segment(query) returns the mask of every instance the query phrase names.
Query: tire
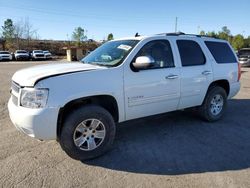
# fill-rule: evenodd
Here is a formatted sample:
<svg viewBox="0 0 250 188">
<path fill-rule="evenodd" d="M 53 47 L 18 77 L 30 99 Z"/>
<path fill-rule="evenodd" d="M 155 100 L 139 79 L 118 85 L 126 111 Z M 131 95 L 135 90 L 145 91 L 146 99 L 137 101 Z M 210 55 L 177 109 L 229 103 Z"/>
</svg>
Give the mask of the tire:
<svg viewBox="0 0 250 188">
<path fill-rule="evenodd" d="M 59 141 L 62 148 L 71 158 L 82 161 L 90 159 L 95 158 L 102 155 L 109 150 L 113 143 L 115 136 L 116 129 L 115 124 L 113 118 L 109 112 L 103 108 L 99 106 L 93 105 L 88 105 L 77 109 L 68 116 L 64 122 L 61 133 Z M 92 143 L 95 142 L 95 144 Z M 96 148 L 93 147 L 96 146 Z"/>
<path fill-rule="evenodd" d="M 203 119 L 209 122 L 212 122 L 217 121 L 222 118 L 223 115 L 227 106 L 227 94 L 225 90 L 221 87 L 217 86 L 212 86 L 214 87 L 209 88 L 206 96 L 204 100 L 202 105 L 199 108 L 199 113 Z"/>
</svg>

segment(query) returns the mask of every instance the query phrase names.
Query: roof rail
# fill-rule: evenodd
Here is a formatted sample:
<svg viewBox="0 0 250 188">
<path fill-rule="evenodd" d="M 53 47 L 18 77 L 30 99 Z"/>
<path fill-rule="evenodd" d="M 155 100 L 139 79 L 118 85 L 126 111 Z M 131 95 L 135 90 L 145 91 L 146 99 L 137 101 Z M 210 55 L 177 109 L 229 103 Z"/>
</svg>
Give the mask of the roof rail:
<svg viewBox="0 0 250 188">
<path fill-rule="evenodd" d="M 159 35 L 174 36 L 179 36 L 183 35 L 185 36 L 189 36 L 200 37 L 198 38 L 204 37 L 215 38 L 215 37 L 204 35 L 191 34 L 187 34 L 182 32 L 177 32 L 173 33 L 166 33 L 156 34 Z"/>
</svg>

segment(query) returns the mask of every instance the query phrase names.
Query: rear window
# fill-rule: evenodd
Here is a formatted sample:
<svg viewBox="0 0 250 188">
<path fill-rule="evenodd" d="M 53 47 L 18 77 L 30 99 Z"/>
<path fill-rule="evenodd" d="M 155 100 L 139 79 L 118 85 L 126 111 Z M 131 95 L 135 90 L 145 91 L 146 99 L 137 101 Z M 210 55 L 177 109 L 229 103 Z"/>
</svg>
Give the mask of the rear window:
<svg viewBox="0 0 250 188">
<path fill-rule="evenodd" d="M 237 61 L 237 60 L 233 52 L 227 43 L 221 42 L 216 42 L 206 41 L 205 43 L 208 48 L 216 61 L 216 62 L 220 64 L 225 63 L 236 63 Z"/>
</svg>

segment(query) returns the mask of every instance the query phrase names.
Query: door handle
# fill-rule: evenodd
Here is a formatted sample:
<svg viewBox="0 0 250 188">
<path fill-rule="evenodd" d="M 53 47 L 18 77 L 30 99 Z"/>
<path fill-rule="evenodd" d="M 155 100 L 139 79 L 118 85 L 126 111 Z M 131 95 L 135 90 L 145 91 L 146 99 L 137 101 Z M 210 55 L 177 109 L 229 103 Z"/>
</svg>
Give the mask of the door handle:
<svg viewBox="0 0 250 188">
<path fill-rule="evenodd" d="M 212 71 L 203 71 L 202 73 L 203 75 L 207 75 L 212 74 Z"/>
<path fill-rule="evenodd" d="M 178 75 L 174 75 L 172 74 L 165 77 L 167 79 L 177 79 L 178 77 Z"/>
</svg>

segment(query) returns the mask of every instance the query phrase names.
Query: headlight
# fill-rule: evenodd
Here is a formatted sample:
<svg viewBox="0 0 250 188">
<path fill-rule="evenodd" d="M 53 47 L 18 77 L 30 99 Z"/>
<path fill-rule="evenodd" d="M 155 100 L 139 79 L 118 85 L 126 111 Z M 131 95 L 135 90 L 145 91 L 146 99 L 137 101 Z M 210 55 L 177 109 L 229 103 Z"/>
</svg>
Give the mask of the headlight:
<svg viewBox="0 0 250 188">
<path fill-rule="evenodd" d="M 29 108 L 44 108 L 47 102 L 48 96 L 48 89 L 32 89 L 24 88 L 26 89 L 22 89 L 21 94 L 21 98 L 20 100 L 21 106 Z"/>
</svg>

